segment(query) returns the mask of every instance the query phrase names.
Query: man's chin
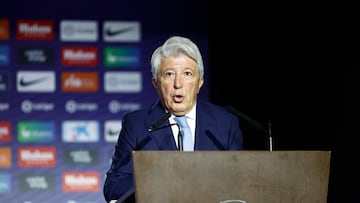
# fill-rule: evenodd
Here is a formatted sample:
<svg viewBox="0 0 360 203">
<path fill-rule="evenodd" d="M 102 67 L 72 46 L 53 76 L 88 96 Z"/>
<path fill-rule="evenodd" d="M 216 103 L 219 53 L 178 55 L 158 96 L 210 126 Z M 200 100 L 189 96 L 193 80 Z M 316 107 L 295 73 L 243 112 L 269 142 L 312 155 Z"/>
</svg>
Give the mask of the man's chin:
<svg viewBox="0 0 360 203">
<path fill-rule="evenodd" d="M 172 114 L 176 115 L 177 116 L 181 116 L 186 114 L 186 109 L 182 108 L 174 108 L 173 111 L 169 111 L 173 113 Z"/>
</svg>

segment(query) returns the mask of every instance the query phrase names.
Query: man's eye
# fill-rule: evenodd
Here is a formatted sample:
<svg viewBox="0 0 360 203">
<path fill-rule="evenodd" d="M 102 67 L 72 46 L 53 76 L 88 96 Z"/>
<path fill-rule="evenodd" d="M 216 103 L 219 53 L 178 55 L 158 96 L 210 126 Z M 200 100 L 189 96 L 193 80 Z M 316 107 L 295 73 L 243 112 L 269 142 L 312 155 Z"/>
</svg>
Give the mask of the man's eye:
<svg viewBox="0 0 360 203">
<path fill-rule="evenodd" d="M 165 75 L 167 77 L 169 77 L 173 75 L 173 73 L 171 72 L 166 72 Z"/>
<path fill-rule="evenodd" d="M 191 76 L 192 74 L 192 72 L 188 71 L 186 72 L 185 73 L 186 76 Z"/>
</svg>

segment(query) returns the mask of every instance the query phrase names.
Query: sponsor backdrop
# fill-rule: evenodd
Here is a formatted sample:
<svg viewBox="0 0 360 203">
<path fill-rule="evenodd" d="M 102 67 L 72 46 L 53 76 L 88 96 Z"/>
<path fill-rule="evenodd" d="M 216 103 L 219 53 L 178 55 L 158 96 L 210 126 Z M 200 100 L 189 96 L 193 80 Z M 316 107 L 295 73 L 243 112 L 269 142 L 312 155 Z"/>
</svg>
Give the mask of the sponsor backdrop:
<svg viewBox="0 0 360 203">
<path fill-rule="evenodd" d="M 149 61 L 152 51 L 170 35 L 179 34 L 192 38 L 199 46 L 204 55 L 205 66 L 207 66 L 207 38 L 205 33 L 193 28 L 198 22 L 191 12 L 201 16 L 200 10 L 193 2 L 191 9 L 185 6 L 176 5 L 176 9 L 170 9 L 174 5 L 157 2 L 138 3 L 107 1 L 103 3 L 95 1 L 71 2 L 40 2 L 36 4 L 23 1 L 16 1 L 0 8 L 0 202 L 40 203 L 51 202 L 80 203 L 97 203 L 104 202 L 102 189 L 106 171 L 110 166 L 112 152 L 120 130 L 122 115 L 126 112 L 135 110 L 152 103 L 157 97 L 151 85 L 151 77 Z M 206 84 L 199 97 L 208 99 L 208 85 Z"/>
</svg>

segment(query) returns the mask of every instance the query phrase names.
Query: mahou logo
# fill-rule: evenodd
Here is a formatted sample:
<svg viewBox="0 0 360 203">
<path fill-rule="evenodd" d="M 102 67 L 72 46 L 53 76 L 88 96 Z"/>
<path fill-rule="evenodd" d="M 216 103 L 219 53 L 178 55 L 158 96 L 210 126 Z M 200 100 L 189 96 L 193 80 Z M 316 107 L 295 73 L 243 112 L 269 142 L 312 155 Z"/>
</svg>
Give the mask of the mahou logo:
<svg viewBox="0 0 360 203">
<path fill-rule="evenodd" d="M 98 52 L 97 47 L 62 47 L 61 52 L 61 62 L 63 66 L 80 66 L 93 67 L 98 65 Z"/>
<path fill-rule="evenodd" d="M 18 150 L 18 165 L 21 167 L 54 167 L 56 164 L 56 151 L 55 147 L 20 147 Z"/>
<path fill-rule="evenodd" d="M 0 142 L 9 142 L 11 139 L 11 123 L 9 122 L 4 122 L 6 121 L 2 122 L 0 120 Z"/>
<path fill-rule="evenodd" d="M 83 171 L 81 172 L 64 172 L 62 178 L 63 191 L 66 192 L 98 192 L 100 188 L 100 176 L 98 172 L 92 172 Z"/>
<path fill-rule="evenodd" d="M 54 37 L 54 28 L 53 21 L 47 20 L 18 20 L 16 26 L 16 38 L 19 40 L 52 40 Z"/>
</svg>

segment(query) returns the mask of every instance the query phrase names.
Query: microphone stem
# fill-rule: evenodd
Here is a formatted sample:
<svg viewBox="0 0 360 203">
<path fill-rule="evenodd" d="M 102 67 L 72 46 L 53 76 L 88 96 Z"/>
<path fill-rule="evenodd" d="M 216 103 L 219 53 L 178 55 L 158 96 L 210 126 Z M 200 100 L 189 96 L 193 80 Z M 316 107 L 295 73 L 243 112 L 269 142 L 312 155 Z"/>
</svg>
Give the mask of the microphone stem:
<svg viewBox="0 0 360 203">
<path fill-rule="evenodd" d="M 179 126 L 178 129 L 179 127 L 178 138 L 178 145 L 179 151 L 183 151 L 183 150 L 182 135 Z"/>
<path fill-rule="evenodd" d="M 179 151 L 183 151 L 183 143 L 181 130 L 180 126 L 176 123 L 172 123 L 172 124 L 165 125 L 161 127 L 155 127 L 157 128 L 152 127 L 147 130 L 150 132 L 151 132 L 166 128 L 170 127 L 174 125 L 176 125 L 178 129 L 178 147 Z"/>
<path fill-rule="evenodd" d="M 271 129 L 272 125 L 271 123 L 268 123 L 268 129 L 269 143 L 269 150 L 272 151 L 273 150 L 272 135 Z"/>
</svg>

